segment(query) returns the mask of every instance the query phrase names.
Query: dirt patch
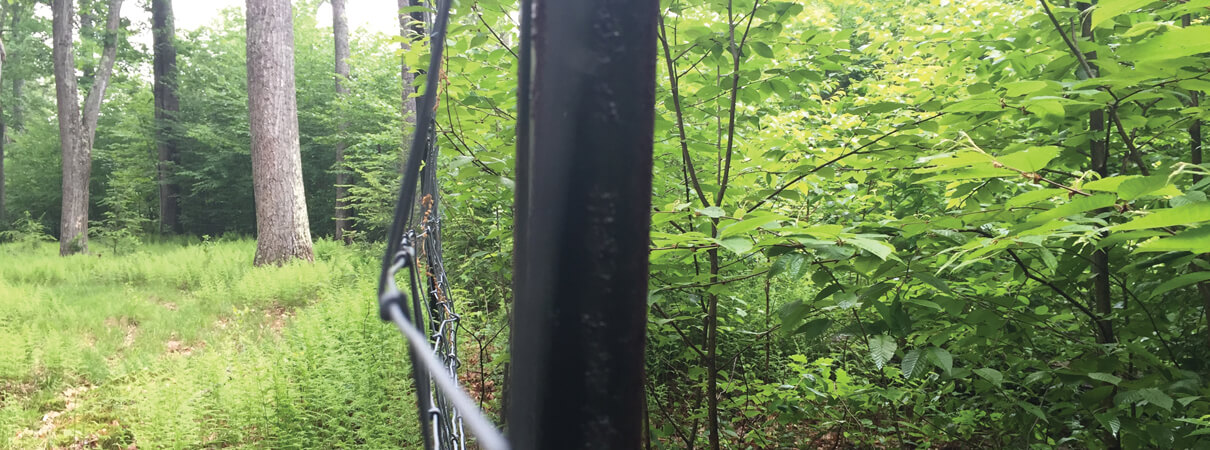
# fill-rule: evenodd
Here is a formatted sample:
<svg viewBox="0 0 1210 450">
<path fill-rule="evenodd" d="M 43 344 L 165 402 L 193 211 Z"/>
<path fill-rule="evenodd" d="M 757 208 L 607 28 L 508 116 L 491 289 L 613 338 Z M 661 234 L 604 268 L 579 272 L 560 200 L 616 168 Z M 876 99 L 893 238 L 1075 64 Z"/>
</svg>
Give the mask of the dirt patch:
<svg viewBox="0 0 1210 450">
<path fill-rule="evenodd" d="M 483 361 L 481 361 L 479 352 L 468 352 L 465 358 L 465 362 L 460 366 L 460 383 L 467 388 L 471 397 L 478 403 L 489 403 L 495 400 L 498 392 L 495 381 L 492 377 L 489 369 L 485 367 L 492 360 L 490 352 L 484 352 Z"/>
<path fill-rule="evenodd" d="M 177 303 L 166 301 L 159 297 L 154 295 L 148 297 L 148 300 L 151 302 L 161 306 L 170 311 L 175 311 L 179 310 Z"/>
<path fill-rule="evenodd" d="M 180 340 L 174 335 L 170 340 L 165 343 L 165 347 L 166 351 L 169 355 L 190 356 L 194 351 L 204 349 L 206 345 L 205 341 L 199 341 L 193 344 L 189 344 Z"/>
<path fill-rule="evenodd" d="M 4 404 L 11 399 L 18 398 L 29 397 L 37 390 L 37 386 L 32 382 L 19 382 L 7 380 L 0 380 L 0 405 Z"/>
<path fill-rule="evenodd" d="M 61 410 L 54 410 L 43 414 L 38 430 L 28 429 L 18 432 L 15 439 L 31 438 L 44 439 L 56 430 L 60 425 L 59 418 L 75 409 L 80 405 L 78 400 L 80 396 L 93 388 L 90 384 L 69 388 L 63 391 L 60 396 L 63 402 L 63 406 Z"/>
<path fill-rule="evenodd" d="M 276 337 L 281 335 L 289 319 L 293 317 L 292 310 L 280 305 L 272 305 L 264 311 L 265 323 L 262 327 L 267 327 Z"/>
<path fill-rule="evenodd" d="M 122 346 L 122 348 L 128 348 L 132 346 L 138 334 L 138 321 L 132 318 L 123 316 L 123 317 L 113 318 L 115 317 L 107 318 L 104 323 L 107 327 L 114 328 L 120 328 L 125 330 L 125 334 Z"/>
</svg>

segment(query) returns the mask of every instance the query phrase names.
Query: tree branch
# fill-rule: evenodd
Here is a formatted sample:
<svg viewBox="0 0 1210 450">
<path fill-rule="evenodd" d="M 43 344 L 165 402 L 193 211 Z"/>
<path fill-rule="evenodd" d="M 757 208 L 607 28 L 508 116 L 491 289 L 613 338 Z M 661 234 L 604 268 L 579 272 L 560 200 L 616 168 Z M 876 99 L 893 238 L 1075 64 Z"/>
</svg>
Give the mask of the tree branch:
<svg viewBox="0 0 1210 450">
<path fill-rule="evenodd" d="M 123 0 L 109 0 L 109 8 L 106 25 L 105 41 L 98 72 L 96 74 L 94 83 L 87 94 L 82 114 L 83 132 L 87 138 L 87 146 L 91 147 L 94 140 L 100 108 L 116 59 L 116 49 L 118 38 L 118 31 L 120 23 L 120 11 Z"/>
</svg>

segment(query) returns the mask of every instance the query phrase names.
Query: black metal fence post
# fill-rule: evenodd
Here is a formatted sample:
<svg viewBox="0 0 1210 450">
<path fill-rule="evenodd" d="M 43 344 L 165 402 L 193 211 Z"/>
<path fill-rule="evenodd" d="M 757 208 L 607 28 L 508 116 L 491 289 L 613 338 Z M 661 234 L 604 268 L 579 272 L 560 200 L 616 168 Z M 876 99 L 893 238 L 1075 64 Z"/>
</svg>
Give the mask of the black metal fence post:
<svg viewBox="0 0 1210 450">
<path fill-rule="evenodd" d="M 531 0 L 521 9 L 531 11 L 531 31 L 522 35 L 528 46 L 522 57 L 522 99 L 518 150 L 515 251 L 517 265 L 507 418 L 509 439 L 515 449 L 640 448 L 641 439 L 652 163 L 658 0 Z"/>
</svg>

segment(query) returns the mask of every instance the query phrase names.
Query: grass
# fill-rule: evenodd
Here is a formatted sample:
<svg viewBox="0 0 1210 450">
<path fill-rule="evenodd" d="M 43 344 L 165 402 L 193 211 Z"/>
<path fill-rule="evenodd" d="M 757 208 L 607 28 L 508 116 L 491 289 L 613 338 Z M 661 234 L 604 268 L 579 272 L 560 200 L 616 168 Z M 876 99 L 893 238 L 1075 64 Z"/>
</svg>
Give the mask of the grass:
<svg viewBox="0 0 1210 450">
<path fill-rule="evenodd" d="M 251 264 L 255 243 L 247 240 L 147 244 L 130 253 L 58 257 L 56 244 L 0 244 L 0 365 L 0 448 L 33 448 L 91 446 L 106 448 L 194 448 L 407 447 L 416 445 L 417 434 L 404 345 L 397 332 L 378 320 L 372 298 L 376 259 L 367 252 L 328 242 L 316 243 L 317 262 L 255 269 Z"/>
</svg>

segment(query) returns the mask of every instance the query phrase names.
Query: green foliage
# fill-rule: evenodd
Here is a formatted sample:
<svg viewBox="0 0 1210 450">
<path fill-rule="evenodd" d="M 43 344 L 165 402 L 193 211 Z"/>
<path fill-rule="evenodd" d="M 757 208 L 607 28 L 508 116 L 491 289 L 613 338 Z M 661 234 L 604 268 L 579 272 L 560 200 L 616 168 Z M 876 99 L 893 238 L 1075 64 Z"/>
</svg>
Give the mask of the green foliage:
<svg viewBox="0 0 1210 450">
<path fill-rule="evenodd" d="M 259 447 L 344 446 L 404 447 L 417 444 L 411 397 L 405 349 L 396 332 L 380 324 L 372 298 L 374 256 L 327 241 L 317 243 L 317 263 L 252 269 L 249 259 L 254 243 L 247 240 L 151 244 L 125 255 L 58 257 L 54 246 L 2 245 L 0 255 L 0 305 L 6 312 L 0 323 L 0 388 L 6 395 L 0 407 L 0 447 L 68 446 L 90 441 L 105 446 L 169 447 L 251 445 Z"/>
<path fill-rule="evenodd" d="M 47 228 L 38 220 L 33 218 L 28 211 L 24 211 L 23 216 L 15 220 L 11 229 L 0 231 L 0 242 L 12 242 L 24 247 L 32 249 L 36 247 L 39 243 L 52 241 L 55 239 L 47 233 Z"/>
</svg>

